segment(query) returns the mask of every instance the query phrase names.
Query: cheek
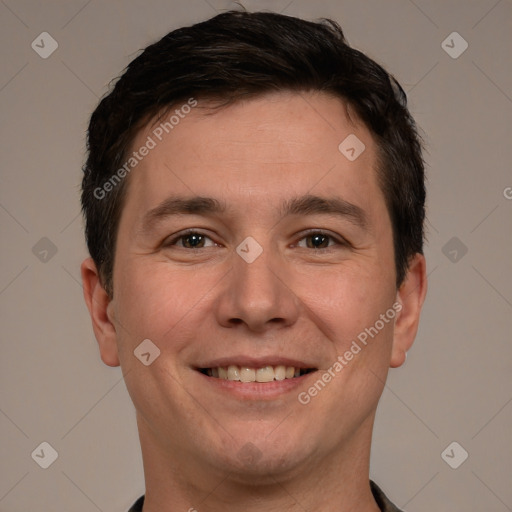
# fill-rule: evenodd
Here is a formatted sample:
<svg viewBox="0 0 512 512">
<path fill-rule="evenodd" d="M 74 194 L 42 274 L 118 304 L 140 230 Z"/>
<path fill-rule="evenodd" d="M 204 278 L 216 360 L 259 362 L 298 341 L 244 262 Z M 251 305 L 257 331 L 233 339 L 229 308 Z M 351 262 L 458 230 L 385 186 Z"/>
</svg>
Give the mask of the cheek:
<svg viewBox="0 0 512 512">
<path fill-rule="evenodd" d="M 297 277 L 296 290 L 303 303 L 307 312 L 314 316 L 313 321 L 324 330 L 325 335 L 337 345 L 337 349 L 341 350 L 364 329 L 375 324 L 381 314 L 386 312 L 392 305 L 394 298 L 394 286 L 392 282 L 392 276 L 384 276 L 378 265 L 361 269 L 352 262 L 335 270 L 323 268 L 317 269 L 308 274 Z M 389 331 L 390 323 L 383 327 L 381 331 Z"/>
<path fill-rule="evenodd" d="M 119 262 L 114 280 L 115 286 L 114 294 L 117 298 L 117 317 L 125 344 L 131 349 L 144 339 L 148 338 L 159 344 L 168 346 L 169 339 L 173 341 L 173 350 L 179 350 L 179 340 L 189 324 L 202 320 L 196 318 L 197 312 L 202 310 L 209 299 L 209 294 L 218 279 L 217 274 L 210 272 L 198 272 L 186 267 L 173 268 L 168 262 L 150 257 L 138 257 Z"/>
</svg>

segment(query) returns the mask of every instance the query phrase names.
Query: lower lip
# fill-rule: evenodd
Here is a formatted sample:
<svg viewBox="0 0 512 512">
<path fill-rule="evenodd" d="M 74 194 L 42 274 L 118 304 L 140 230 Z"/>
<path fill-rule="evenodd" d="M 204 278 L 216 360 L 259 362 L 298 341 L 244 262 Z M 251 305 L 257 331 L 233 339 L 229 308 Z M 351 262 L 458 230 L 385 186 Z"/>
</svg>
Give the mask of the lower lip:
<svg viewBox="0 0 512 512">
<path fill-rule="evenodd" d="M 297 389 L 299 387 L 304 386 L 305 380 L 317 372 L 311 372 L 302 376 L 289 379 L 285 379 L 281 381 L 273 381 L 264 383 L 256 382 L 245 383 L 238 381 L 232 381 L 208 376 L 198 371 L 195 372 L 206 381 L 205 382 L 221 392 L 228 393 L 235 396 L 240 399 L 256 400 L 259 399 L 273 399 Z"/>
</svg>

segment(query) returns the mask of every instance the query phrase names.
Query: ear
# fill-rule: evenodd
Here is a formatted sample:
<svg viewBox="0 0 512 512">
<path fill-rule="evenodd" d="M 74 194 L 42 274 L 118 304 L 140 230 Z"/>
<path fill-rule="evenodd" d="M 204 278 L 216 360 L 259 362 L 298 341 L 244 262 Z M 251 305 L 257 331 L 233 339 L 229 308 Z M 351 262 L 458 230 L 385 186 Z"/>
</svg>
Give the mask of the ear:
<svg viewBox="0 0 512 512">
<path fill-rule="evenodd" d="M 93 328 L 99 347 L 101 358 L 106 365 L 115 367 L 120 365 L 117 347 L 116 334 L 115 325 L 114 327 L 112 309 L 113 303 L 102 286 L 98 271 L 92 258 L 88 258 L 81 264 L 81 272 L 84 296 L 92 321 Z"/>
<path fill-rule="evenodd" d="M 390 367 L 395 368 L 401 366 L 405 361 L 407 352 L 411 347 L 413 343 L 417 332 L 421 310 L 423 305 L 427 290 L 426 264 L 424 255 L 417 253 L 411 261 L 405 278 L 397 293 L 397 302 L 402 306 L 396 317 Z"/>
</svg>

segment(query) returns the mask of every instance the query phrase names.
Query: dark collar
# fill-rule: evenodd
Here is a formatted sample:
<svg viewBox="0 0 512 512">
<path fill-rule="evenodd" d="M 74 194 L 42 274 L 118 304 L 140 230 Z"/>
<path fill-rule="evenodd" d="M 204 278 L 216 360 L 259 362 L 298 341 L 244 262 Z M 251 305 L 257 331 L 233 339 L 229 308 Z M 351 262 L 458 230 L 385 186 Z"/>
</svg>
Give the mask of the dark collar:
<svg viewBox="0 0 512 512">
<path fill-rule="evenodd" d="M 375 500 L 382 512 L 402 512 L 393 504 L 389 500 L 378 486 L 372 481 L 370 481 L 370 486 Z M 134 504 L 129 510 L 128 512 L 142 512 L 142 508 L 144 503 L 144 496 L 141 496 Z"/>
<path fill-rule="evenodd" d="M 383 492 L 374 482 L 370 480 L 370 486 L 375 500 L 382 512 L 403 512 L 395 506 L 386 496 Z"/>
</svg>

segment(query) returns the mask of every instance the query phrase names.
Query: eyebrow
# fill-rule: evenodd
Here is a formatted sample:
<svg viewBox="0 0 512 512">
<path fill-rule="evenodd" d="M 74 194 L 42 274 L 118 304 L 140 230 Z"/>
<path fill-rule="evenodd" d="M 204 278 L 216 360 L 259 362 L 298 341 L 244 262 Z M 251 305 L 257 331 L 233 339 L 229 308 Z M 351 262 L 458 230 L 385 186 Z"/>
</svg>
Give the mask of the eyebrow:
<svg viewBox="0 0 512 512">
<path fill-rule="evenodd" d="M 149 231 L 160 221 L 168 217 L 175 215 L 189 214 L 194 215 L 204 215 L 222 213 L 226 211 L 226 207 L 225 203 L 213 198 L 198 196 L 188 198 L 172 196 L 166 199 L 156 207 L 148 211 L 144 216 L 142 223 L 142 232 Z"/>
<path fill-rule="evenodd" d="M 328 214 L 345 218 L 362 229 L 366 229 L 368 222 L 366 214 L 362 208 L 338 197 L 324 197 L 308 194 L 286 200 L 282 205 L 279 211 L 282 218 L 291 215 L 300 215 L 304 216 L 318 214 Z M 150 210 L 144 215 L 142 223 L 142 232 L 148 232 L 159 222 L 174 215 L 213 215 L 226 212 L 227 208 L 225 203 L 214 198 L 201 196 L 187 197 L 172 196 L 166 199 L 156 207 Z"/>
<path fill-rule="evenodd" d="M 329 197 L 327 198 L 309 194 L 298 197 L 285 201 L 281 209 L 281 216 L 292 215 L 298 215 L 329 214 L 341 217 L 346 218 L 354 224 L 363 229 L 367 229 L 368 221 L 367 216 L 365 212 L 362 208 L 339 197 Z"/>
</svg>

